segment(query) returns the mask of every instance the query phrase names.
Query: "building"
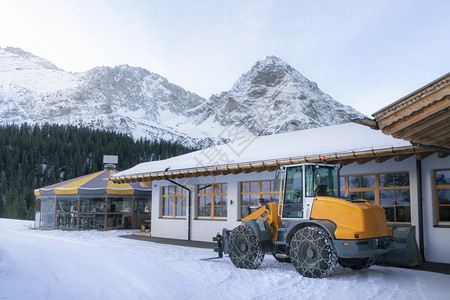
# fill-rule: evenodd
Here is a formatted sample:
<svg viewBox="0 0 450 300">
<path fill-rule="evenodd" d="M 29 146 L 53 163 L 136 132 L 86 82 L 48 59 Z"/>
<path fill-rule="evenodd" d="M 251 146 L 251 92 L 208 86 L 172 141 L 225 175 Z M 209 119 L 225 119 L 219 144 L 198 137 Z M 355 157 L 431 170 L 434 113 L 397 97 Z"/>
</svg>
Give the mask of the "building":
<svg viewBox="0 0 450 300">
<path fill-rule="evenodd" d="M 357 196 L 376 203 L 384 208 L 388 223 L 392 226 L 416 226 L 416 238 L 425 261 L 450 263 L 450 258 L 447 254 L 450 244 L 450 174 L 449 139 L 450 73 L 374 114 L 375 119 L 362 122 L 369 126 L 352 123 L 247 139 L 239 139 L 229 144 L 213 147 L 161 161 L 144 163 L 114 175 L 111 180 L 122 183 L 138 182 L 153 189 L 152 202 L 152 236 L 203 241 L 211 241 L 211 237 L 224 228 L 233 228 L 240 224 L 240 220 L 247 215 L 249 206 L 256 205 L 259 198 L 279 199 L 280 189 L 275 180 L 276 170 L 281 166 L 303 163 L 327 162 L 341 165 L 340 176 L 341 196 Z"/>
<path fill-rule="evenodd" d="M 151 188 L 143 187 L 138 183 L 117 184 L 107 179 L 118 172 L 107 166 L 105 170 L 73 179 L 35 190 L 36 203 L 35 222 L 35 228 L 46 229 L 81 230 L 93 229 L 102 230 L 139 228 L 141 225 L 150 226 L 151 214 Z"/>
</svg>

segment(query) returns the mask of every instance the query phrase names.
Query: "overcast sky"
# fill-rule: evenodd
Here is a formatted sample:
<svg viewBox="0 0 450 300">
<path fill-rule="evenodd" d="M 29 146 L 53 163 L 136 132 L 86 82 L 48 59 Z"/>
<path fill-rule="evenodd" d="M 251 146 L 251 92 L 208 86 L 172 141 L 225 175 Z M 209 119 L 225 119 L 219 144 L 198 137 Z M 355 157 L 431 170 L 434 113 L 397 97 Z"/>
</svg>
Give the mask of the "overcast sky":
<svg viewBox="0 0 450 300">
<path fill-rule="evenodd" d="M 0 47 L 15 46 L 49 60 L 66 71 L 85 71 L 99 65 L 113 66 L 124 64 L 142 67 L 167 78 L 171 82 L 207 98 L 213 94 L 229 90 L 237 79 L 251 68 L 254 63 L 268 55 L 278 56 L 308 78 L 316 82 L 322 90 L 337 100 L 369 115 L 450 71 L 450 0 L 366 0 L 284 0 L 235 0 L 67 0 L 49 1 L 0 0 Z"/>
</svg>

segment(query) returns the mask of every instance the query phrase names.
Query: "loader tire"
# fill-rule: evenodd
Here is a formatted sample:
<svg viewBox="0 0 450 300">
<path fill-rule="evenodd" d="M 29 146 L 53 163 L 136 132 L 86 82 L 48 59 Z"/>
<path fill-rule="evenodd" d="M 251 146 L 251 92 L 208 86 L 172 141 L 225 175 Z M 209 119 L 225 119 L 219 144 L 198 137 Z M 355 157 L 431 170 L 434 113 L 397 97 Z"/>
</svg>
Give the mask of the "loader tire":
<svg viewBox="0 0 450 300">
<path fill-rule="evenodd" d="M 337 262 L 337 256 L 334 244 L 331 238 L 325 230 L 321 228 L 313 226 L 309 226 L 299 229 L 294 235 L 290 244 L 290 258 L 296 270 L 303 276 L 311 278 L 322 278 L 328 276 L 336 266 Z"/>
<path fill-rule="evenodd" d="M 260 266 L 262 262 L 264 257 L 264 253 L 262 249 L 261 243 L 259 241 L 257 236 L 254 232 L 249 226 L 245 225 L 240 225 L 231 231 L 229 243 L 229 256 L 232 262 L 236 267 L 241 268 L 250 269 L 254 269 Z"/>
<path fill-rule="evenodd" d="M 360 270 L 370 268 L 374 264 L 376 257 L 377 256 L 370 256 L 372 257 L 364 258 L 340 258 L 339 257 L 338 262 L 342 267 L 346 268 L 350 268 L 354 270 Z"/>
</svg>

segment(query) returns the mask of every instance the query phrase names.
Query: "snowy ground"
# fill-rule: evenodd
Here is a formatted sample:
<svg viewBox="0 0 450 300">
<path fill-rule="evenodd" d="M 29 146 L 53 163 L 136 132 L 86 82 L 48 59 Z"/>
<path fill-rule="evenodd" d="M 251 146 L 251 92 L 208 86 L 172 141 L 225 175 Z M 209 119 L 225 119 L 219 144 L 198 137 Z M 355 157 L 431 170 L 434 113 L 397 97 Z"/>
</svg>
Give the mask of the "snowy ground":
<svg viewBox="0 0 450 300">
<path fill-rule="evenodd" d="M 330 277 L 322 279 L 312 279 L 301 277 L 290 264 L 279 263 L 270 256 L 266 256 L 262 266 L 255 270 L 244 270 L 235 268 L 227 257 L 221 260 L 205 261 L 200 259 L 214 256 L 213 250 L 173 246 L 120 238 L 126 231 L 109 231 L 105 232 L 93 231 L 74 232 L 56 231 L 40 231 L 29 229 L 34 222 L 0 219 L 0 299 L 266 299 L 449 299 L 450 291 L 450 275 L 406 269 L 375 266 L 365 271 L 353 271 L 337 267 Z"/>
</svg>

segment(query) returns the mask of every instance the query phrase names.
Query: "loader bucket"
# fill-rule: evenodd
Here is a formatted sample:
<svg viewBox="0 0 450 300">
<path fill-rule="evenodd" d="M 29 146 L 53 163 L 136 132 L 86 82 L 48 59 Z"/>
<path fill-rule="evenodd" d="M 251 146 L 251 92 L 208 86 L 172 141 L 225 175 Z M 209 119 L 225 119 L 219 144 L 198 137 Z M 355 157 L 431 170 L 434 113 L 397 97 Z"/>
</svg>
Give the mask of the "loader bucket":
<svg viewBox="0 0 450 300">
<path fill-rule="evenodd" d="M 422 258 L 419 251 L 415 237 L 415 226 L 396 226 L 392 228 L 395 246 L 389 251 L 379 256 L 376 261 L 378 263 L 397 266 L 414 267 L 422 264 Z"/>
</svg>

